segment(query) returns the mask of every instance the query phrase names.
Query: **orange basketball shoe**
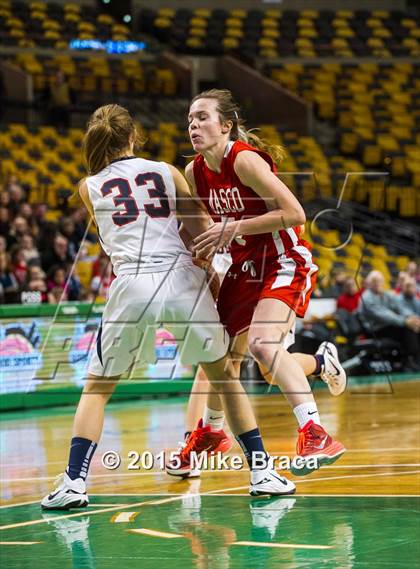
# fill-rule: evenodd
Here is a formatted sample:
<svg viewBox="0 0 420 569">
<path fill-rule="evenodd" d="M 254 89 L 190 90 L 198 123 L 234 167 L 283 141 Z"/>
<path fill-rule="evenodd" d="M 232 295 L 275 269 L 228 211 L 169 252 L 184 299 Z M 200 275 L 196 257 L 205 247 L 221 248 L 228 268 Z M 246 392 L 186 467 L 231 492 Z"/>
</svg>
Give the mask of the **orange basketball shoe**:
<svg viewBox="0 0 420 569">
<path fill-rule="evenodd" d="M 345 448 L 339 441 L 334 441 L 330 435 L 326 432 L 322 426 L 317 424 L 310 420 L 305 424 L 303 428 L 298 429 L 299 434 L 297 443 L 296 452 L 297 456 L 292 460 L 291 471 L 295 476 L 303 476 L 308 474 L 326 464 L 332 464 L 345 452 Z"/>
<path fill-rule="evenodd" d="M 208 455 L 219 453 L 224 453 L 229 451 L 233 444 L 232 440 L 223 430 L 213 431 L 210 426 L 203 427 L 203 422 L 201 418 L 197 427 L 189 436 L 182 448 L 177 452 L 172 454 L 173 458 L 166 464 L 166 472 L 171 475 L 184 477 L 199 476 L 200 471 L 191 467 L 191 453 L 195 452 L 197 457 L 204 452 Z"/>
</svg>

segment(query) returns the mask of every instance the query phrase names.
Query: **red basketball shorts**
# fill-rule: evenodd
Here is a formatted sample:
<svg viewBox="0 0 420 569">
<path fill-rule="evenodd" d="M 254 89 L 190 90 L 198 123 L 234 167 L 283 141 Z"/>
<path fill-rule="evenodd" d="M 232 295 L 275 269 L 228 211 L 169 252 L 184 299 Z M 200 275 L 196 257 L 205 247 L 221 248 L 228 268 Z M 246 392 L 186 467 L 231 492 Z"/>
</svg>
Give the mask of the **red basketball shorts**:
<svg viewBox="0 0 420 569">
<path fill-rule="evenodd" d="M 315 284 L 318 267 L 313 263 L 312 256 L 306 248 L 302 248 L 302 256 L 295 251 L 287 252 L 279 257 L 267 259 L 248 260 L 240 264 L 232 264 L 228 270 L 222 283 L 218 299 L 217 306 L 221 321 L 225 325 L 229 335 L 233 337 L 247 330 L 251 323 L 254 311 L 259 301 L 265 298 L 277 299 L 288 305 L 297 317 L 303 318 L 307 309 L 312 291 Z"/>
</svg>

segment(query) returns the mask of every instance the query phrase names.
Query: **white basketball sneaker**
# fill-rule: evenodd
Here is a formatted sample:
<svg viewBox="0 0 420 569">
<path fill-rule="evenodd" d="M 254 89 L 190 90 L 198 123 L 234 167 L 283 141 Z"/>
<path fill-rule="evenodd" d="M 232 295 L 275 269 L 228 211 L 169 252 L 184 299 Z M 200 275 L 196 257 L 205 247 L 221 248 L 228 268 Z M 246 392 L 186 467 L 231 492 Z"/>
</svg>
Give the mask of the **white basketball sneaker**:
<svg viewBox="0 0 420 569">
<path fill-rule="evenodd" d="M 347 384 L 347 378 L 346 373 L 339 361 L 337 348 L 333 343 L 325 341 L 321 343 L 316 353 L 316 354 L 324 356 L 324 365 L 321 370 L 320 377 L 327 385 L 332 395 L 337 396 L 345 391 Z"/>
<path fill-rule="evenodd" d="M 252 518 L 252 524 L 254 528 L 267 530 L 271 539 L 274 538 L 279 522 L 294 506 L 297 498 L 285 498 L 280 497 L 271 499 L 269 498 L 264 498 L 253 500 L 250 505 L 250 510 Z"/>
<path fill-rule="evenodd" d="M 269 495 L 286 495 L 295 493 L 296 487 L 294 483 L 286 478 L 281 476 L 274 470 L 269 468 L 251 471 L 251 478 L 249 492 L 252 496 Z"/>
<path fill-rule="evenodd" d="M 66 472 L 57 478 L 56 482 L 57 486 L 52 493 L 44 497 L 41 503 L 42 509 L 47 510 L 67 510 L 73 508 L 80 508 L 88 506 L 89 500 L 86 491 L 86 486 L 85 482 L 81 477 L 72 481 Z"/>
</svg>

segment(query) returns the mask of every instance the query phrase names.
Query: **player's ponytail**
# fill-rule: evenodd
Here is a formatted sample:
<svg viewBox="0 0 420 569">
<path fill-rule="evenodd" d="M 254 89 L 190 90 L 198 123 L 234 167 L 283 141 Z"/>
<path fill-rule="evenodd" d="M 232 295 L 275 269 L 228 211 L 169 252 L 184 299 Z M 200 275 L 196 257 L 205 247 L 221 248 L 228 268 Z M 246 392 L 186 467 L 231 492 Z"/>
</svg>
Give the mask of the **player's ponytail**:
<svg viewBox="0 0 420 569">
<path fill-rule="evenodd" d="M 285 151 L 283 147 L 279 145 L 274 145 L 267 142 L 259 137 L 251 130 L 245 128 L 245 122 L 240 116 L 240 107 L 233 98 L 232 93 L 226 89 L 210 89 L 199 94 L 192 99 L 191 104 L 197 100 L 205 98 L 217 100 L 217 109 L 222 122 L 232 121 L 232 125 L 230 135 L 230 140 L 240 140 L 253 146 L 270 154 L 276 164 L 279 164 L 285 158 Z"/>
<path fill-rule="evenodd" d="M 130 143 L 134 142 L 135 146 L 141 146 L 144 142 L 139 135 L 133 119 L 127 109 L 115 104 L 103 106 L 97 109 L 90 118 L 82 144 L 82 153 L 88 175 L 95 175 L 108 165 L 111 161 L 129 151 Z"/>
</svg>

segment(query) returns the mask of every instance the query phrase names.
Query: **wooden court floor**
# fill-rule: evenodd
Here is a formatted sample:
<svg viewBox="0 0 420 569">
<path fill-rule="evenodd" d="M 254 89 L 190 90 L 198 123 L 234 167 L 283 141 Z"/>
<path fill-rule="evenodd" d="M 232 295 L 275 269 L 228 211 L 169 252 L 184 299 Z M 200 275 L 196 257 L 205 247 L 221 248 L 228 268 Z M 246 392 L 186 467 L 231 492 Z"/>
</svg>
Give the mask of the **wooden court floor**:
<svg viewBox="0 0 420 569">
<path fill-rule="evenodd" d="M 5 567 L 131 567 L 184 566 L 222 568 L 254 566 L 300 568 L 407 567 L 420 557 L 419 541 L 420 440 L 419 433 L 420 404 L 419 400 L 420 380 L 351 389 L 339 398 L 332 398 L 326 390 L 315 392 L 321 416 L 327 429 L 344 443 L 348 450 L 339 462 L 303 478 L 291 477 L 297 484 L 297 494 L 291 497 L 251 499 L 247 493 L 249 473 L 245 470 L 214 470 L 203 472 L 198 480 L 178 480 L 167 476 L 156 459 L 153 469 L 149 469 L 150 456 L 175 447 L 184 430 L 185 399 L 138 401 L 109 405 L 103 437 L 92 464 L 89 486 L 91 504 L 88 509 L 66 513 L 43 513 L 39 506 L 39 499 L 52 489 L 54 479 L 66 465 L 73 409 L 52 410 L 9 414 L 2 420 L 1 459 L 2 500 L 1 513 L 0 559 Z M 252 396 L 267 449 L 276 456 L 293 455 L 296 436 L 295 422 L 283 396 L 276 394 Z M 121 465 L 116 470 L 106 470 L 101 462 L 102 455 L 111 450 L 121 455 Z M 142 459 L 129 470 L 130 451 L 136 451 Z M 240 455 L 240 448 L 235 444 L 229 455 Z"/>
</svg>

